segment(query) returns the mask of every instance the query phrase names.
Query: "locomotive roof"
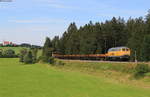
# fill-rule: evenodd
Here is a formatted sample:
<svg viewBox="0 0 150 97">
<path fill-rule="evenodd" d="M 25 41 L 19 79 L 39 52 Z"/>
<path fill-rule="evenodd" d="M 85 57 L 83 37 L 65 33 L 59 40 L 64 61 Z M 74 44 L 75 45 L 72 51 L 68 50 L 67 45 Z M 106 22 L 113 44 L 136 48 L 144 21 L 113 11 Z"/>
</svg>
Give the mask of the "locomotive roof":
<svg viewBox="0 0 150 97">
<path fill-rule="evenodd" d="M 123 47 L 117 47 L 111 48 L 107 51 L 116 51 L 123 48 L 127 48 L 129 47 L 121 46 Z"/>
<path fill-rule="evenodd" d="M 127 47 L 124 46 L 120 47 L 112 47 L 117 49 L 124 48 L 129 48 Z M 110 49 L 111 49 L 111 48 L 110 47 Z"/>
</svg>

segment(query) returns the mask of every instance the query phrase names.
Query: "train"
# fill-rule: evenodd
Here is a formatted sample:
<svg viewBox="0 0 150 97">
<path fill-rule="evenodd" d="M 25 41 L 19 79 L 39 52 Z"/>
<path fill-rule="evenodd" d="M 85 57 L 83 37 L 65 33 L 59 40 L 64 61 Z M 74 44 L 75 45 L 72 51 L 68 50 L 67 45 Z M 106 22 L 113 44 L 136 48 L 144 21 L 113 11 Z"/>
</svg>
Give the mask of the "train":
<svg viewBox="0 0 150 97">
<path fill-rule="evenodd" d="M 63 55 L 55 53 L 51 55 L 55 58 L 61 59 L 65 59 L 80 60 L 103 60 L 108 61 L 106 60 L 111 61 L 128 61 L 130 58 L 131 52 L 130 48 L 126 47 L 114 47 L 109 49 L 108 48 L 108 52 L 104 54 L 85 54 L 83 55 L 79 54 L 65 55 Z"/>
<path fill-rule="evenodd" d="M 109 49 L 107 54 L 106 55 L 108 60 L 123 60 L 128 61 L 130 59 L 131 51 L 128 47 L 114 47 L 116 48 L 111 48 Z"/>
</svg>

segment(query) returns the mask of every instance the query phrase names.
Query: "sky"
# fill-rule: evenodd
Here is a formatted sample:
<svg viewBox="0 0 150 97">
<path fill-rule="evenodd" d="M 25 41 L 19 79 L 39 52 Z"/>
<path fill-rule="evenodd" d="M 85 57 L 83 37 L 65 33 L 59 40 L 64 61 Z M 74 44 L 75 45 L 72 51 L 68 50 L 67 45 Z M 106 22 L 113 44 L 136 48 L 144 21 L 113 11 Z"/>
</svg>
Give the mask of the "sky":
<svg viewBox="0 0 150 97">
<path fill-rule="evenodd" d="M 43 45 L 44 41 L 45 41 L 45 37 L 49 37 L 52 38 L 57 35 L 61 36 L 63 33 L 67 28 L 71 22 L 75 22 L 78 27 L 82 26 L 90 21 L 90 20 L 94 22 L 102 22 L 106 20 L 110 20 L 113 16 L 118 17 L 120 16 L 125 18 L 126 20 L 130 17 L 135 18 L 142 16 L 144 17 L 149 9 L 150 0 L 12 0 L 12 2 L 0 2 L 0 42 L 5 41 L 11 41 L 18 44 L 23 43 L 28 43 L 36 45 Z"/>
</svg>

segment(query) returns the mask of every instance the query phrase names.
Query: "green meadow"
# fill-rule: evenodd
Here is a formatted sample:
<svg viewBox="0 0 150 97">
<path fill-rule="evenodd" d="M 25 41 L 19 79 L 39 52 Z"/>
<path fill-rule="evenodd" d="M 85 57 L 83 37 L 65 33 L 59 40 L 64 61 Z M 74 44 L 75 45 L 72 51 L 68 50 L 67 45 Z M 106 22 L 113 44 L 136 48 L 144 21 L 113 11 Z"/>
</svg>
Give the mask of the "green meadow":
<svg viewBox="0 0 150 97">
<path fill-rule="evenodd" d="M 7 59 L 8 58 L 4 58 L 0 59 L 0 97 L 150 97 L 150 90 L 149 88 L 145 88 L 135 87 L 131 85 L 127 85 L 119 83 L 117 83 L 109 81 L 104 77 L 99 77 L 80 72 L 74 71 L 61 70 L 52 66 L 46 65 L 48 64 L 36 64 L 26 65 L 22 63 L 19 63 L 17 58 Z"/>
<path fill-rule="evenodd" d="M 16 54 L 18 54 L 23 47 L 0 47 L 0 49 L 5 50 L 11 49 L 15 51 Z"/>
</svg>

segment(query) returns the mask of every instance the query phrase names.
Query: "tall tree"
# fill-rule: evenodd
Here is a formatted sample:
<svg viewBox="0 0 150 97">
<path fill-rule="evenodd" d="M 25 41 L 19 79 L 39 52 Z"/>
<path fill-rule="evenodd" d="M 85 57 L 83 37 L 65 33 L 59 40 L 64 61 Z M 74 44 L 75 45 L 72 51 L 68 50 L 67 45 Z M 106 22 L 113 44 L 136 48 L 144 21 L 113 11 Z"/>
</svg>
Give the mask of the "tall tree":
<svg viewBox="0 0 150 97">
<path fill-rule="evenodd" d="M 146 16 L 146 30 L 147 34 L 150 34 L 150 10 L 149 8 L 148 13 Z"/>
<path fill-rule="evenodd" d="M 60 45 L 59 43 L 59 51 L 60 49 L 59 53 L 63 54 L 67 54 L 65 52 L 66 48 L 66 44 L 68 40 L 68 35 L 66 31 L 65 31 L 59 41 Z"/>
<path fill-rule="evenodd" d="M 53 52 L 60 52 L 59 46 L 60 46 L 59 36 L 55 36 L 52 41 Z"/>
<path fill-rule="evenodd" d="M 37 59 L 37 57 L 38 49 L 36 48 L 32 48 L 31 50 L 33 58 L 31 59 L 33 59 L 33 63 L 36 63 Z"/>
<path fill-rule="evenodd" d="M 137 59 L 137 60 L 141 60 L 142 57 L 141 54 L 142 43 L 140 42 L 142 42 L 144 37 L 146 33 L 145 28 L 145 23 L 142 17 L 139 18 L 135 19 L 133 24 L 133 28 L 128 30 L 131 34 L 131 36 L 129 40 L 128 41 L 128 47 L 131 48 L 132 52 L 131 50 L 132 54 L 131 56 L 132 56 L 133 59 L 136 51 Z"/>
<path fill-rule="evenodd" d="M 141 52 L 142 58 L 141 56 L 143 62 L 144 61 L 150 61 L 150 33 L 148 36 L 147 34 L 144 38 L 144 40 L 142 44 Z"/>
<path fill-rule="evenodd" d="M 75 23 L 71 23 L 67 30 L 68 38 L 67 36 L 66 48 L 65 53 L 68 54 L 75 54 L 79 52 L 79 48 L 78 50 L 79 45 L 79 41 L 78 37 L 79 39 L 78 34 L 78 30 Z"/>
<path fill-rule="evenodd" d="M 52 56 L 52 52 L 53 50 L 51 41 L 47 36 L 46 39 L 44 46 L 43 47 L 42 55 L 43 57 L 43 62 L 48 62 L 50 57 Z"/>
</svg>

